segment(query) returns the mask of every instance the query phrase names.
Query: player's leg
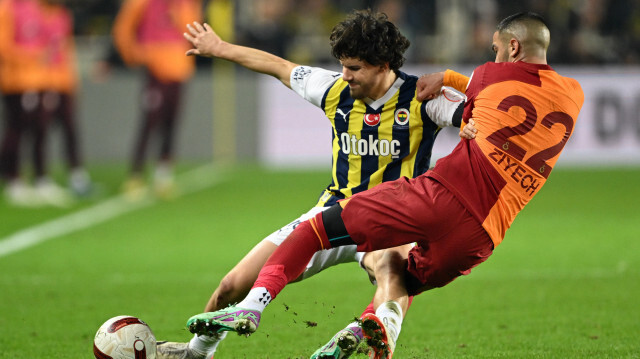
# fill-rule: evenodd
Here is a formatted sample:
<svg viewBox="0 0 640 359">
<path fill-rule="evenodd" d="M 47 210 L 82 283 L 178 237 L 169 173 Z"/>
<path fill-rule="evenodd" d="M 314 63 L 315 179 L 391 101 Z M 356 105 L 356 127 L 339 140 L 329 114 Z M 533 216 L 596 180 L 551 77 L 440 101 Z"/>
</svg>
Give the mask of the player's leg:
<svg viewBox="0 0 640 359">
<path fill-rule="evenodd" d="M 57 96 L 53 96 L 52 100 L 45 96 L 45 93 L 37 93 L 37 106 L 33 111 L 29 111 L 29 119 L 33 143 L 32 157 L 33 161 L 35 180 L 35 193 L 43 203 L 59 207 L 65 207 L 70 205 L 73 201 L 71 196 L 65 189 L 61 187 L 50 177 L 47 164 L 48 156 L 48 151 L 46 151 L 47 140 L 49 133 L 49 124 L 51 121 L 51 111 L 48 111 L 55 105 L 58 100 Z"/>
<path fill-rule="evenodd" d="M 407 230 L 405 213 L 390 217 L 398 206 L 394 200 L 400 199 L 409 189 L 397 190 L 397 187 L 410 186 L 405 182 L 394 181 L 381 184 L 374 189 L 333 206 L 307 221 L 300 224 L 278 248 L 266 262 L 247 297 L 235 306 L 216 312 L 199 314 L 189 319 L 187 325 L 192 333 L 216 333 L 222 331 L 235 331 L 241 334 L 249 334 L 256 330 L 263 310 L 276 295 L 290 282 L 300 275 L 315 252 L 323 249 L 356 244 L 353 238 L 357 238 L 358 250 L 373 250 L 393 247 L 403 244 L 414 242 L 420 232 Z M 351 208 L 351 221 L 357 237 L 352 238 L 352 234 L 348 232 L 343 221 L 342 206 L 346 203 L 345 210 Z M 386 203 L 375 198 L 382 194 Z M 401 235 L 396 234 L 395 228 L 402 228 Z M 351 206 L 356 197 L 360 199 L 355 206 Z M 384 195 L 388 190 L 392 195 Z M 410 207 L 403 210 L 411 211 Z"/>
<path fill-rule="evenodd" d="M 33 206 L 38 204 L 31 187 L 26 183 L 20 179 L 20 146 L 26 130 L 26 121 L 23 117 L 23 111 L 21 102 L 22 96 L 16 93 L 16 95 L 3 95 L 4 109 L 4 125 L 2 142 L 0 146 L 0 172 L 5 185 L 4 194 L 9 203 L 21 206 Z"/>
<path fill-rule="evenodd" d="M 87 196 L 91 191 L 91 179 L 83 164 L 79 146 L 78 131 L 78 126 L 76 118 L 75 103 L 75 96 L 71 93 L 59 93 L 60 100 L 56 110 L 56 116 L 61 126 L 63 133 L 63 141 L 65 153 L 65 157 L 69 173 L 68 176 L 68 185 L 75 195 L 80 196 Z"/>
<path fill-rule="evenodd" d="M 438 205 L 441 210 L 451 214 L 444 220 L 452 222 L 449 231 L 433 231 L 430 239 L 412 248 L 406 260 L 401 261 L 393 256 L 387 257 L 377 269 L 378 285 L 374 299 L 376 310 L 375 314 L 363 319 L 363 332 L 375 354 L 373 358 L 391 358 L 395 349 L 395 343 L 399 336 L 403 318 L 406 312 L 405 300 L 426 290 L 445 286 L 459 276 L 468 274 L 472 268 L 486 260 L 493 252 L 493 243 L 481 225 L 461 205 L 457 200 L 451 197 L 449 201 L 440 201 Z M 439 197 L 444 199 L 445 193 Z"/>
<path fill-rule="evenodd" d="M 244 299 L 258 276 L 260 270 L 269 257 L 294 229 L 299 224 L 303 221 L 326 209 L 326 207 L 314 207 L 306 213 L 268 236 L 261 241 L 234 266 L 223 278 L 211 296 L 205 307 L 205 312 L 211 312 L 223 309 L 231 304 L 236 303 Z M 188 343 L 160 342 L 158 348 L 159 358 L 204 358 L 205 352 L 209 358 L 216 350 L 218 345 L 226 335 L 226 331 L 212 335 L 197 335 Z M 354 261 L 357 256 L 354 248 L 352 253 L 344 251 L 330 255 L 324 252 L 322 258 L 311 260 L 307 270 L 309 276 L 341 261 Z M 352 260 L 348 260 L 350 255 Z"/>
<path fill-rule="evenodd" d="M 19 161 L 20 144 L 26 125 L 22 117 L 21 102 L 21 95 L 3 95 L 4 105 L 4 128 L 2 142 L 0 152 L 0 168 L 3 180 L 9 184 L 10 182 L 18 179 L 20 170 Z"/>
<path fill-rule="evenodd" d="M 375 313 L 367 313 L 362 318 L 362 329 L 368 345 L 373 349 L 373 358 L 391 358 L 395 349 L 397 339 L 399 335 L 403 318 L 408 308 L 410 301 L 404 282 L 405 270 L 407 263 L 407 254 L 410 248 L 404 247 L 404 252 L 396 249 L 383 250 L 376 263 L 375 274 L 378 285 L 372 307 L 377 308 Z"/>
<path fill-rule="evenodd" d="M 382 280 L 386 284 L 394 279 L 399 280 L 404 272 L 406 265 L 406 260 L 409 250 L 413 247 L 413 243 L 397 247 L 366 253 L 360 262 L 363 269 L 367 272 L 372 283 L 377 284 L 378 280 Z M 373 299 L 360 317 L 360 321 L 354 321 L 350 323 L 344 328 L 339 331 L 324 345 L 314 352 L 310 359 L 323 358 L 349 358 L 355 351 L 360 342 L 363 340 L 364 336 L 361 326 L 362 321 L 367 319 L 371 315 L 375 314 L 374 304 Z M 408 296 L 405 300 L 399 299 L 403 304 L 406 303 L 403 307 L 405 314 L 412 298 Z M 388 273 L 391 271 L 396 271 L 401 274 L 394 277 Z M 387 290 L 391 290 L 388 284 L 386 286 Z M 396 296 L 401 297 L 402 293 Z"/>
<path fill-rule="evenodd" d="M 235 331 L 239 334 L 251 334 L 256 330 L 259 324 L 261 313 L 271 300 L 286 284 L 299 276 L 315 252 L 322 249 L 310 221 L 305 221 L 300 224 L 276 250 L 260 271 L 258 278 L 245 298 L 236 305 L 215 312 L 205 313 L 191 317 L 188 321 L 187 325 L 192 333 L 200 335 L 205 334 L 214 334 L 224 331 Z M 295 263 L 288 266 L 280 265 L 282 257 L 290 259 Z M 275 255 L 280 251 L 280 256 Z"/>
<path fill-rule="evenodd" d="M 161 95 L 161 111 L 157 114 L 160 119 L 158 126 L 160 145 L 159 159 L 155 168 L 153 180 L 154 192 L 161 198 L 171 198 L 176 196 L 177 190 L 174 178 L 173 170 L 174 152 L 174 145 L 176 134 L 176 127 L 179 120 L 179 110 L 181 101 L 182 89 L 182 83 L 178 82 L 171 82 L 159 84 L 158 89 Z"/>
<path fill-rule="evenodd" d="M 160 93 L 157 88 L 159 81 L 152 75 L 147 72 L 147 81 L 143 89 L 140 101 L 141 102 L 142 116 L 135 136 L 129 177 L 123 185 L 123 190 L 126 196 L 131 200 L 136 200 L 140 199 L 146 194 L 147 190 L 143 176 L 146 159 L 146 154 L 152 133 L 157 126 L 159 119 L 160 111 L 160 107 L 162 99 Z"/>
</svg>

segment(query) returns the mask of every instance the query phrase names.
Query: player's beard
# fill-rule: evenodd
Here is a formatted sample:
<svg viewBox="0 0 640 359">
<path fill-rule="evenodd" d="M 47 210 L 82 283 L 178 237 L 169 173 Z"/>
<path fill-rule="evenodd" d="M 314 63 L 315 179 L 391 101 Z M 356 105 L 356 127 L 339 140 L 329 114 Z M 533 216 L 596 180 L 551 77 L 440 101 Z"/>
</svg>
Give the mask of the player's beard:
<svg viewBox="0 0 640 359">
<path fill-rule="evenodd" d="M 354 88 L 350 86 L 349 88 L 350 90 L 350 96 L 354 99 L 362 99 L 366 97 L 365 93 L 365 89 L 363 88 L 362 84 L 356 83 L 357 86 Z"/>
</svg>

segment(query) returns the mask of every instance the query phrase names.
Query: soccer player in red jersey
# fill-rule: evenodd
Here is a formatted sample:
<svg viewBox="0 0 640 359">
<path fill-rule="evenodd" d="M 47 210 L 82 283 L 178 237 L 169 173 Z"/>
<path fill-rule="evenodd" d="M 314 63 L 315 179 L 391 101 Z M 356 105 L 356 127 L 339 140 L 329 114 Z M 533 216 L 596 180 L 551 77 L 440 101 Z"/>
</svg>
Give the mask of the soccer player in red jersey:
<svg viewBox="0 0 640 359">
<path fill-rule="evenodd" d="M 487 259 L 502 241 L 507 230 L 516 216 L 545 183 L 568 139 L 571 135 L 585 96 L 577 81 L 560 75 L 547 65 L 546 54 L 550 38 L 549 30 L 540 16 L 532 13 L 520 13 L 504 18 L 494 35 L 492 47 L 496 55 L 495 62 L 482 65 L 475 70 L 466 88 L 467 101 L 463 118 L 467 124 L 472 118 L 477 129 L 474 140 L 463 139 L 450 155 L 438 161 L 433 170 L 413 179 L 404 178 L 383 184 L 342 201 L 298 226 L 267 261 L 248 296 L 235 306 L 215 312 L 196 315 L 188 320 L 189 329 L 196 334 L 231 330 L 248 335 L 257 329 L 262 311 L 283 288 L 302 271 L 309 258 L 317 251 L 348 243 L 357 243 L 358 250 L 371 251 L 412 242 L 418 243 L 410 252 L 403 278 L 378 289 L 374 303 L 377 308 L 376 314 L 364 319 L 363 329 L 371 333 L 374 358 L 388 358 L 392 357 L 404 310 L 402 297 L 445 285 Z M 443 79 L 445 83 L 456 77 L 450 74 Z"/>
<path fill-rule="evenodd" d="M 242 300 L 250 290 L 266 260 L 294 229 L 298 224 L 329 208 L 340 200 L 384 182 L 403 177 L 415 177 L 429 169 L 431 150 L 436 136 L 442 127 L 454 125 L 459 127 L 464 107 L 464 96 L 450 89 L 442 89 L 446 95 L 427 101 L 415 101 L 417 77 L 401 72 L 405 52 L 410 43 L 384 14 L 370 11 L 355 11 L 335 26 L 330 35 L 331 53 L 342 64 L 342 73 L 317 67 L 300 65 L 261 50 L 237 45 L 224 41 L 206 24 L 192 23 L 184 37 L 195 46 L 188 54 L 221 58 L 238 64 L 252 71 L 271 75 L 309 102 L 323 111 L 332 128 L 332 183 L 322 191 L 314 207 L 297 219 L 262 240 L 223 278 L 206 306 L 204 311 L 215 311 Z M 369 253 L 357 252 L 354 244 L 316 253 L 296 280 L 303 280 L 330 266 L 353 261 L 359 262 L 371 277 L 375 277 L 378 258 L 387 256 L 379 252 Z M 161 342 L 158 346 L 158 358 L 210 358 L 226 333 L 193 337 L 189 343 Z M 362 339 L 362 330 L 355 320 L 314 353 L 312 358 L 349 357 Z M 408 244 L 381 252 L 393 252 L 405 259 L 412 245 Z M 373 303 L 364 311 L 373 313 Z"/>
</svg>

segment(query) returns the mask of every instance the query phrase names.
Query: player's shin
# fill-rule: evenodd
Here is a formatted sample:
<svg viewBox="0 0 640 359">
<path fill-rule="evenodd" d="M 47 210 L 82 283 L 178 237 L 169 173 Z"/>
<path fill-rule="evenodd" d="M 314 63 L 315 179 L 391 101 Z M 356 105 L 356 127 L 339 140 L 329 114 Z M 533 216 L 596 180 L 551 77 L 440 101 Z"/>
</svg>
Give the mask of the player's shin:
<svg viewBox="0 0 640 359">
<path fill-rule="evenodd" d="M 297 278 L 304 270 L 307 264 L 315 252 L 323 249 L 320 239 L 311 223 L 311 221 L 306 221 L 300 224 L 275 251 L 269 258 L 263 267 L 252 289 L 265 288 L 271 296 L 270 300 L 276 297 L 281 290 L 290 282 Z"/>
<path fill-rule="evenodd" d="M 303 271 L 314 253 L 323 248 L 315 232 L 308 221 L 300 224 L 278 248 L 265 264 L 248 295 L 239 304 L 216 311 L 198 314 L 188 319 L 187 326 L 190 332 L 200 335 L 214 335 L 226 331 L 234 331 L 240 335 L 249 335 L 256 331 L 259 325 L 262 312 L 272 299 L 291 281 L 298 277 Z"/>
</svg>

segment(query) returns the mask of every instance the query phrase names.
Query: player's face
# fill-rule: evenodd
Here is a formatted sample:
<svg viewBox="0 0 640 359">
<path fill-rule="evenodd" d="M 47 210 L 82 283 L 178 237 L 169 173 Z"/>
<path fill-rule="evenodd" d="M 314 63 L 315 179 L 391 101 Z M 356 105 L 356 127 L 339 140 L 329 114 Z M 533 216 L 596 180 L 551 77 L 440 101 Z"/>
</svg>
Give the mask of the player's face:
<svg viewBox="0 0 640 359">
<path fill-rule="evenodd" d="M 498 31 L 496 31 L 493 36 L 492 49 L 496 55 L 495 62 L 498 63 L 503 62 L 507 62 L 509 59 L 508 46 L 502 40 L 499 35 Z"/>
<path fill-rule="evenodd" d="M 342 76 L 344 81 L 348 82 L 351 97 L 355 99 L 369 98 L 373 99 L 377 99 L 378 92 L 380 85 L 383 81 L 385 74 L 381 66 L 376 66 L 355 58 L 344 58 L 340 60 L 342 67 Z"/>
</svg>

